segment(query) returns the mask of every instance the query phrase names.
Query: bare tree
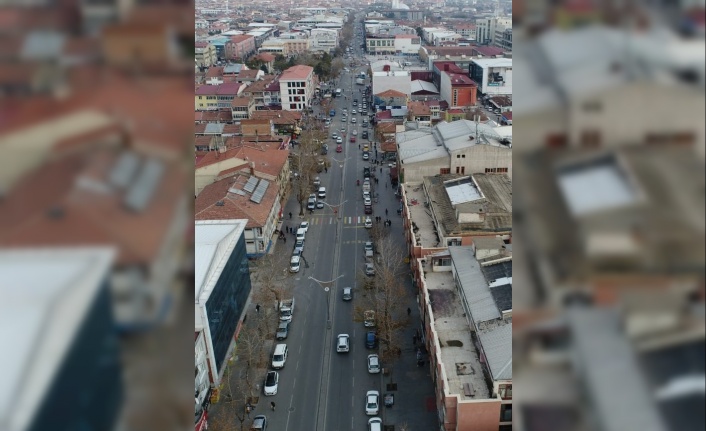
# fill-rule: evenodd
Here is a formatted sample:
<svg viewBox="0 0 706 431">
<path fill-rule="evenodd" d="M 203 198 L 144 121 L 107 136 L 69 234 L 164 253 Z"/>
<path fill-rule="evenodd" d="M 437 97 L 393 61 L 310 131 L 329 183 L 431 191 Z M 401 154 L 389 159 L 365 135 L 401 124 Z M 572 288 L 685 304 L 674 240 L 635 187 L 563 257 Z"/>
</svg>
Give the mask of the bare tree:
<svg viewBox="0 0 706 431">
<path fill-rule="evenodd" d="M 293 285 L 287 271 L 288 265 L 287 254 L 283 253 L 272 253 L 264 256 L 258 259 L 251 269 L 251 278 L 253 282 L 253 290 L 252 297 L 256 304 L 262 304 L 264 305 L 257 314 L 258 326 L 262 325 L 267 338 L 274 334 L 275 330 L 274 324 L 278 321 L 277 316 L 277 306 L 280 301 L 291 297 L 293 289 Z"/>
<path fill-rule="evenodd" d="M 322 145 L 324 144 L 327 137 L 327 133 L 322 124 L 312 117 L 308 117 L 303 121 L 302 130 L 299 141 L 298 152 L 295 154 L 296 164 L 298 168 L 298 178 L 293 186 L 294 191 L 297 199 L 300 204 L 300 215 L 304 215 L 305 205 L 308 197 L 314 191 L 313 184 L 313 180 L 316 175 L 324 169 L 328 168 L 329 164 L 327 158 L 320 154 Z"/>
<path fill-rule="evenodd" d="M 340 75 L 341 72 L 345 66 L 345 64 L 343 60 L 339 57 L 332 59 L 330 74 L 333 79 L 337 79 Z"/>
</svg>

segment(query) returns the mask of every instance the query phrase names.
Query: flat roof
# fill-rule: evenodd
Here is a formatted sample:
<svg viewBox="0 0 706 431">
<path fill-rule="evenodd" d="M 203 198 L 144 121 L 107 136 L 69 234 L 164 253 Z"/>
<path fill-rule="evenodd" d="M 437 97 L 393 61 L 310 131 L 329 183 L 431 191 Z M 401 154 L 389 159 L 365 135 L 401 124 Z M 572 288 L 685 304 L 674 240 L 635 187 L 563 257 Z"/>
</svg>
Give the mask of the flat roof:
<svg viewBox="0 0 706 431">
<path fill-rule="evenodd" d="M 614 157 L 601 157 L 596 159 L 561 168 L 558 173 L 558 185 L 569 208 L 573 215 L 579 216 L 595 212 L 628 206 L 637 202 L 637 193 L 631 185 L 623 169 L 619 166 Z"/>
<path fill-rule="evenodd" d="M 471 58 L 470 60 L 483 68 L 497 67 L 501 67 L 512 68 L 512 58 Z"/>
<path fill-rule="evenodd" d="M 3 430 L 24 430 L 28 428 L 37 410 L 43 401 L 78 332 L 84 324 L 87 312 L 99 290 L 104 287 L 117 253 L 115 249 L 107 247 L 61 247 L 57 248 L 1 250 L 0 255 L 0 308 L 0 337 L 11 350 L 0 356 L 0 367 L 3 383 L 0 387 L 0 420 Z"/>
<path fill-rule="evenodd" d="M 195 222 L 195 281 L 194 285 L 196 302 L 203 305 L 208 298 L 238 241 L 245 230 L 248 220 L 207 220 Z"/>
<path fill-rule="evenodd" d="M 468 177 L 450 180 L 443 183 L 452 205 L 456 205 L 477 200 L 483 197 L 482 193 L 470 176 Z"/>
</svg>

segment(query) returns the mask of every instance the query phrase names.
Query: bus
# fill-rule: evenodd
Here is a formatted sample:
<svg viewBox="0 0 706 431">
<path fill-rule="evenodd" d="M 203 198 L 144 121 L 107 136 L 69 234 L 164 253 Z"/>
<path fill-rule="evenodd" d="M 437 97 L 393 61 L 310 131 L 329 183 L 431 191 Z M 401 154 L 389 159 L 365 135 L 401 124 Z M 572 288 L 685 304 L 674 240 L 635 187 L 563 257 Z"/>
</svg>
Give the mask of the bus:
<svg viewBox="0 0 706 431">
<path fill-rule="evenodd" d="M 342 93 L 342 89 L 338 88 L 335 91 L 336 97 L 341 97 Z"/>
</svg>

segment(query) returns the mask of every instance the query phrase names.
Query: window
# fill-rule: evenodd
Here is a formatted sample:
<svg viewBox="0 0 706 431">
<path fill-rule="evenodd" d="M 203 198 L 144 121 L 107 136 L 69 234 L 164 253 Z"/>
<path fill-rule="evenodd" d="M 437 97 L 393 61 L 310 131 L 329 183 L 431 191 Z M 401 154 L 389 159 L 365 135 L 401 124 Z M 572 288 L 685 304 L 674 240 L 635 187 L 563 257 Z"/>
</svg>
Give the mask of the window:
<svg viewBox="0 0 706 431">
<path fill-rule="evenodd" d="M 581 143 L 583 147 L 593 148 L 600 147 L 601 142 L 600 141 L 600 132 L 595 130 L 591 131 L 583 131 L 581 138 Z"/>
<path fill-rule="evenodd" d="M 460 166 L 456 166 L 456 174 L 460 174 Z"/>
<path fill-rule="evenodd" d="M 457 159 L 462 157 L 460 156 L 462 155 L 457 155 L 457 157 L 456 155 Z"/>
<path fill-rule="evenodd" d="M 441 168 L 440 170 L 440 174 L 442 175 L 446 174 L 450 174 L 450 168 Z"/>
<path fill-rule="evenodd" d="M 565 134 L 553 134 L 546 137 L 546 143 L 547 147 L 554 148 L 561 148 L 566 147 L 567 143 L 567 139 Z"/>
<path fill-rule="evenodd" d="M 459 173 L 464 174 L 465 174 L 465 166 L 461 166 L 461 172 Z"/>
<path fill-rule="evenodd" d="M 508 168 L 497 168 L 497 172 L 500 173 L 506 173 L 508 172 Z"/>
<path fill-rule="evenodd" d="M 455 239 L 451 239 L 447 240 L 447 246 L 461 246 L 461 239 L 457 238 L 453 238 Z"/>
<path fill-rule="evenodd" d="M 297 108 L 296 109 L 296 104 L 292 104 L 294 103 L 290 104 L 290 109 L 292 110 L 296 110 Z"/>
</svg>

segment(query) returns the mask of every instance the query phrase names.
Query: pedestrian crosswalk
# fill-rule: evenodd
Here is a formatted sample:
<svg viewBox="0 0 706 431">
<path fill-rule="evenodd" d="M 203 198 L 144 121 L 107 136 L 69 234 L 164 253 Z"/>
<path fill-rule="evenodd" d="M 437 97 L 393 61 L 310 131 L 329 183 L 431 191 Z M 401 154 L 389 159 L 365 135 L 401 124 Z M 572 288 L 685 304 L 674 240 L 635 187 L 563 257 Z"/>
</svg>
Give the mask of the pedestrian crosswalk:
<svg viewBox="0 0 706 431">
<path fill-rule="evenodd" d="M 309 218 L 309 222 L 311 226 L 322 225 L 330 225 L 337 224 L 339 220 L 337 217 L 332 215 L 333 216 L 313 216 Z M 365 216 L 350 216 L 348 217 L 342 217 L 340 220 L 343 224 L 348 225 L 364 225 Z"/>
</svg>

